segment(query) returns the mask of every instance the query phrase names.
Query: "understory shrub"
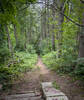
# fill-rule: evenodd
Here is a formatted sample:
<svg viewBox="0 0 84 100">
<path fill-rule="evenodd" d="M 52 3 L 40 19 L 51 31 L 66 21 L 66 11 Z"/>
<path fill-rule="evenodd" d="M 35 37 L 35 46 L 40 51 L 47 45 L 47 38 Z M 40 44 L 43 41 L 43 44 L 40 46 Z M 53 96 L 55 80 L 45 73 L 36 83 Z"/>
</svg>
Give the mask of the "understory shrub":
<svg viewBox="0 0 84 100">
<path fill-rule="evenodd" d="M 24 42 L 25 41 L 18 40 L 18 44 L 16 45 L 14 49 L 17 51 L 25 51 Z"/>
<path fill-rule="evenodd" d="M 84 80 L 84 58 L 79 58 L 76 60 L 77 57 L 72 55 L 71 53 L 69 54 L 65 53 L 67 54 L 61 55 L 60 59 L 59 57 L 58 59 L 56 55 L 57 55 L 57 52 L 55 51 L 53 51 L 49 53 L 45 55 L 44 55 L 42 59 L 43 59 L 44 65 L 45 63 L 47 67 L 54 71 L 58 72 L 60 74 L 69 74 L 75 76 L 73 77 L 77 76 L 75 77 L 82 80 Z"/>
<path fill-rule="evenodd" d="M 12 68 L 6 67 L 0 67 L 0 84 L 2 85 L 2 89 L 5 90 L 9 87 L 13 86 L 11 85 L 14 79 L 15 80 L 19 75 L 20 74 L 16 72 L 11 69 Z"/>
<path fill-rule="evenodd" d="M 32 69 L 33 67 L 34 69 L 34 64 L 36 64 L 37 60 L 37 54 L 31 54 L 27 52 L 16 52 L 14 57 L 13 62 L 15 61 L 15 63 L 13 64 L 11 64 L 10 68 L 11 66 L 12 70 L 20 72 L 24 72 Z"/>
<path fill-rule="evenodd" d="M 13 73 L 12 72 L 10 69 L 11 68 L 5 67 L 0 67 L 0 84 L 6 83 L 10 81 L 11 81 L 12 77 L 11 77 Z"/>
<path fill-rule="evenodd" d="M 10 82 L 14 82 L 12 81 L 20 77 L 21 74 L 22 76 L 22 73 L 29 71 L 34 68 L 35 65 L 37 61 L 37 54 L 31 54 L 27 52 L 17 52 L 15 53 L 14 54 L 13 58 L 11 58 L 1 67 L 0 68 L 0 84 L 4 84 L 2 85 L 7 84 L 11 83 L 10 84 L 12 83 Z"/>
<path fill-rule="evenodd" d="M 6 60 L 7 60 L 10 55 L 10 53 L 8 47 L 7 48 L 6 44 L 3 44 L 0 48 L 0 65 L 2 63 Z"/>
<path fill-rule="evenodd" d="M 27 45 L 26 48 L 26 52 L 28 52 L 34 54 L 36 53 L 36 51 L 33 45 Z"/>
<path fill-rule="evenodd" d="M 63 56 L 59 58 L 57 57 L 57 53 L 58 52 L 54 51 L 52 52 L 51 52 L 43 56 L 43 61 L 49 68 L 58 72 L 67 73 L 73 71 L 73 69 L 75 62 L 74 64 L 73 58 L 72 60 L 70 55 L 68 56 L 64 56 L 63 58 Z"/>
<path fill-rule="evenodd" d="M 77 64 L 75 69 L 74 72 L 75 76 L 76 76 L 80 79 L 84 80 L 84 58 L 78 58 L 77 60 Z"/>
<path fill-rule="evenodd" d="M 41 55 L 43 55 L 49 52 L 50 52 L 49 46 L 51 45 L 48 46 L 48 44 L 49 43 L 45 42 L 49 40 L 42 40 L 36 49 L 37 49 L 37 53 Z"/>
<path fill-rule="evenodd" d="M 47 66 L 49 68 L 53 70 L 54 70 L 54 67 L 56 70 L 58 66 L 56 60 L 57 56 L 56 55 L 57 52 L 53 51 L 49 53 L 47 53 L 47 54 L 43 56 L 43 61 Z"/>
<path fill-rule="evenodd" d="M 68 56 L 62 56 L 59 58 L 57 57 L 57 53 L 58 52 L 54 51 L 52 52 L 51 52 L 43 56 L 43 61 L 48 67 L 49 68 L 52 70 L 56 71 L 60 73 L 70 73 L 74 70 L 75 64 L 74 59 L 75 61 L 75 57 L 73 57 L 69 54 Z"/>
</svg>

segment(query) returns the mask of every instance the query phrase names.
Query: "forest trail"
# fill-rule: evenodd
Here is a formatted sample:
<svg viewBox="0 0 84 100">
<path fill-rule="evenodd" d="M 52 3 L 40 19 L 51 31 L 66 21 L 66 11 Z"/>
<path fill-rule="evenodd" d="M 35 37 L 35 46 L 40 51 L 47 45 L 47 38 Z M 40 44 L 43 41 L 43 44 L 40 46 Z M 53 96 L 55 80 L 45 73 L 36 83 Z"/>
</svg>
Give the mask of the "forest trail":
<svg viewBox="0 0 84 100">
<path fill-rule="evenodd" d="M 16 82 L 15 83 L 12 88 L 9 92 L 8 94 L 19 94 L 24 93 L 28 91 L 32 91 L 37 92 L 40 96 L 41 94 L 41 82 L 53 82 L 55 81 L 57 85 L 59 85 L 61 91 L 63 92 L 68 96 L 69 100 L 84 100 L 84 90 L 81 85 L 78 81 L 72 81 L 72 79 L 70 77 L 66 76 L 60 76 L 55 73 L 56 72 L 51 71 L 48 69 L 46 67 L 43 63 L 40 57 L 38 57 L 38 61 L 35 67 L 35 69 L 29 72 L 25 73 L 27 74 L 24 74 L 23 78 L 22 76 L 21 79 Z"/>
<path fill-rule="evenodd" d="M 49 74 L 50 71 L 49 71 L 43 63 L 40 57 L 39 56 L 38 61 L 36 65 L 36 66 L 40 68 L 40 74 Z"/>
</svg>

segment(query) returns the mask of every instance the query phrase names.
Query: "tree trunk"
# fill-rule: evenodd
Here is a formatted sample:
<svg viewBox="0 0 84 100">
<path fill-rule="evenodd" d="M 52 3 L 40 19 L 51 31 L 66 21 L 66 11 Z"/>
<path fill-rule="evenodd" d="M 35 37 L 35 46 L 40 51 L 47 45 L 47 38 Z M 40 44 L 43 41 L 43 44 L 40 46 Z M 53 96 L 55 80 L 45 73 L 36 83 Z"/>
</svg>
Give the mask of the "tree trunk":
<svg viewBox="0 0 84 100">
<path fill-rule="evenodd" d="M 55 50 L 55 30 L 54 32 L 55 28 L 55 24 L 53 23 L 52 28 L 53 32 L 52 30 L 52 50 L 56 51 Z M 52 11 L 53 15 L 53 22 L 55 21 L 55 11 L 54 10 Z"/>
<path fill-rule="evenodd" d="M 49 0 L 47 2 L 47 12 L 48 22 L 47 27 L 48 31 L 47 35 L 48 33 L 48 38 L 50 34 L 49 25 L 49 16 L 50 18 L 49 13 Z"/>
<path fill-rule="evenodd" d="M 63 32 L 62 29 L 62 25 L 64 21 L 64 16 L 58 12 L 58 19 L 57 17 L 58 25 L 58 31 L 57 36 L 58 40 L 57 49 L 58 53 L 58 57 L 60 57 L 61 51 L 62 40 L 62 36 Z M 64 12 L 64 7 L 63 9 L 64 5 L 64 0 L 60 1 L 62 0 L 58 0 L 56 1 L 54 0 L 54 1 L 59 7 L 63 14 Z"/>
<path fill-rule="evenodd" d="M 16 48 L 18 46 L 18 42 L 16 30 L 16 25 L 14 23 L 14 34 L 16 42 Z"/>
<path fill-rule="evenodd" d="M 79 53 L 78 57 L 80 58 L 84 57 L 84 27 L 81 27 L 80 31 L 79 42 Z M 84 26 L 84 14 L 83 12 L 82 23 Z"/>
<path fill-rule="evenodd" d="M 46 2 L 47 4 L 46 0 L 45 1 L 45 9 L 44 20 L 44 24 L 45 22 L 44 26 L 44 30 L 45 38 L 47 37 L 47 30 L 46 32 L 47 28 L 46 25 L 47 27 L 46 22 Z"/>
<path fill-rule="evenodd" d="M 30 24 L 29 35 L 29 43 L 31 43 L 31 39 L 32 29 L 32 16 L 30 12 Z"/>
<path fill-rule="evenodd" d="M 25 50 L 27 48 L 27 44 L 28 38 L 27 40 L 28 35 L 27 37 L 27 33 L 26 28 L 24 33 L 25 35 L 25 41 L 24 46 Z"/>
<path fill-rule="evenodd" d="M 49 19 L 50 15 L 49 8 L 49 2 L 50 4 L 49 0 L 47 0 L 47 36 L 48 42 L 47 40 L 48 44 L 47 42 L 49 48 L 49 42 L 50 34 L 50 30 Z"/>
<path fill-rule="evenodd" d="M 42 41 L 44 37 L 43 28 L 43 14 L 41 10 L 41 39 Z"/>
<path fill-rule="evenodd" d="M 8 38 L 8 47 L 10 51 L 10 52 L 13 56 L 13 50 L 10 37 L 9 32 L 7 25 L 5 26 Z"/>
</svg>

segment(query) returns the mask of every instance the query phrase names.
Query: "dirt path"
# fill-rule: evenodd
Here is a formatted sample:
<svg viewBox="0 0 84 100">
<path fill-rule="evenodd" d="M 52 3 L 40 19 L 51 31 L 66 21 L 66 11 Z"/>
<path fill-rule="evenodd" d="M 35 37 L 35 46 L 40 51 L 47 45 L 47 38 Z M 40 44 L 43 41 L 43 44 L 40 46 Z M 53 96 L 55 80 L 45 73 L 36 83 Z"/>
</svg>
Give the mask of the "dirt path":
<svg viewBox="0 0 84 100">
<path fill-rule="evenodd" d="M 19 82 L 15 83 L 15 86 L 14 84 L 11 90 L 12 91 L 8 93 L 13 94 L 24 92 L 27 91 L 39 91 L 40 93 L 41 88 L 40 86 L 41 82 L 48 82 L 52 81 L 50 82 L 56 81 L 56 83 L 60 86 L 60 90 L 66 94 L 69 98 L 69 100 L 84 100 L 84 89 L 80 83 L 81 82 L 75 81 L 76 82 L 72 81 L 72 79 L 70 77 L 66 76 L 60 76 L 58 75 L 54 72 L 53 72 L 46 68 L 46 67 L 42 62 L 41 58 L 38 58 L 38 63 L 37 61 L 36 67 L 33 71 L 29 72 L 28 72 L 25 74 L 24 75 Z"/>
<path fill-rule="evenodd" d="M 47 74 L 49 73 L 49 71 L 43 63 L 40 57 L 39 56 L 38 61 L 36 67 L 37 65 L 40 69 L 40 74 L 44 74 L 42 75 Z"/>
</svg>

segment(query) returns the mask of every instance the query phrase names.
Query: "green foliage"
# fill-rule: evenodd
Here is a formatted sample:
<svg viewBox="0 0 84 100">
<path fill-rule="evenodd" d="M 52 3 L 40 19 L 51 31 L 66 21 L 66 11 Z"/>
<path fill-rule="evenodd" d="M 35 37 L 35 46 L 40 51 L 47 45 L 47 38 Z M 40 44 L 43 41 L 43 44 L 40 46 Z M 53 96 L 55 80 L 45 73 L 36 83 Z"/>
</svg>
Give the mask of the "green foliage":
<svg viewBox="0 0 84 100">
<path fill-rule="evenodd" d="M 10 64 L 11 69 L 16 72 L 27 72 L 27 71 L 32 69 L 34 66 L 34 65 L 37 61 L 37 55 L 35 54 L 31 54 L 27 52 L 16 52 L 14 57 L 13 60 L 13 61 L 10 60 L 9 62 L 13 62 L 13 63 Z"/>
<path fill-rule="evenodd" d="M 74 71 L 75 76 L 76 76 L 80 79 L 84 80 L 84 58 L 78 58 L 76 67 Z"/>
<path fill-rule="evenodd" d="M 22 18 L 22 22 L 21 24 L 19 19 L 17 18 L 21 19 L 21 16 L 18 17 L 17 15 L 17 14 L 19 15 L 20 13 L 20 11 L 18 10 L 25 8 L 25 6 L 28 6 L 24 3 L 28 3 L 29 5 L 37 0 L 26 0 L 28 1 L 24 0 L 1 0 L 0 3 L 0 45 L 1 43 L 0 48 L 0 65 L 3 67 L 0 67 L 0 80 L 1 84 L 3 84 L 5 88 L 6 84 L 12 84 L 10 83 L 14 80 L 18 78 L 21 74 L 21 73 L 29 71 L 33 68 L 37 61 L 37 55 L 35 54 L 35 50 L 33 46 L 28 44 L 26 49 L 25 45 L 24 45 L 26 40 L 25 39 L 25 32 L 24 32 L 26 28 L 25 29 L 26 25 L 27 22 L 26 21 L 27 19 L 23 17 Z M 8 23 L 8 27 L 9 31 L 8 29 L 10 36 L 11 44 L 13 48 L 13 55 L 10 54 L 8 46 L 8 35 L 5 33 L 7 33 L 5 29 L 5 25 L 7 25 Z M 15 36 L 14 32 L 14 28 L 13 24 L 16 25 L 16 34 L 18 42 L 17 46 L 16 44 Z M 27 9 L 26 12 L 25 10 L 21 12 L 23 14 L 21 15 L 27 16 L 29 19 L 28 12 L 26 13 Z M 22 32 L 21 30 L 20 28 L 22 28 Z M 31 9 L 30 12 L 32 12 Z M 24 13 L 25 13 L 27 14 L 25 15 Z M 35 21 L 34 24 L 35 26 Z M 25 19 L 25 23 L 24 21 Z M 20 27 L 21 26 L 23 27 Z"/>
<path fill-rule="evenodd" d="M 11 77 L 13 73 L 12 72 L 8 67 L 0 67 L 0 84 L 6 83 L 10 81 L 11 81 L 12 77 Z"/>
<path fill-rule="evenodd" d="M 16 22 L 15 16 L 16 16 L 19 9 L 18 8 L 23 6 L 23 4 L 27 2 L 32 3 L 36 1 L 37 0 L 1 0 L 0 3 L 0 13 L 1 11 L 0 16 L 0 24 L 7 24 L 11 22 L 13 23 L 17 23 Z M 20 3 L 20 7 L 19 5 Z M 18 4 L 18 5 L 17 6 L 17 4 Z"/>
<path fill-rule="evenodd" d="M 8 67 L 0 67 L 0 84 L 4 85 L 2 87 L 3 91 L 4 90 L 10 87 L 11 87 L 11 85 L 14 79 L 15 80 L 19 75 L 20 74 L 16 72 L 11 69 L 11 66 L 10 68 Z"/>
<path fill-rule="evenodd" d="M 7 64 L 5 64 L 1 67 L 0 68 L 0 83 L 4 85 L 11 83 L 9 84 L 11 84 L 13 80 L 14 80 L 20 77 L 21 73 L 31 71 L 29 70 L 33 69 L 35 64 L 36 64 L 37 60 L 37 55 L 35 54 L 31 54 L 27 52 L 16 52 L 13 57 L 14 58 L 10 58 L 6 63 Z M 6 66 L 8 67 L 3 67 Z"/>
<path fill-rule="evenodd" d="M 18 40 L 18 44 L 16 45 L 14 49 L 17 51 L 25 51 L 24 42 L 25 41 Z"/>
<path fill-rule="evenodd" d="M 52 84 L 53 84 L 54 88 L 59 89 L 60 89 L 60 87 L 56 82 L 55 80 Z"/>
<path fill-rule="evenodd" d="M 58 52 L 53 51 L 49 53 L 47 53 L 47 54 L 43 56 L 43 61 L 47 66 L 49 68 L 52 70 L 54 70 L 57 69 L 58 65 L 57 67 L 56 58 L 56 53 Z M 55 68 L 56 69 L 54 69 L 54 68 Z"/>
<path fill-rule="evenodd" d="M 0 48 L 0 63 L 2 63 L 6 60 L 7 60 L 10 55 L 10 54 L 9 50 L 5 44 Z"/>
<path fill-rule="evenodd" d="M 46 64 L 47 67 L 54 71 L 58 72 L 60 74 L 66 74 L 64 73 L 72 75 L 77 78 L 83 80 L 84 80 L 84 58 L 80 58 L 76 60 L 77 57 L 75 57 L 70 54 L 67 55 L 67 52 L 65 52 L 65 56 L 63 56 L 59 58 L 56 57 L 57 53 L 58 52 L 53 52 L 49 53 L 43 56 L 43 60 L 44 64 Z"/>
<path fill-rule="evenodd" d="M 36 53 L 36 51 L 33 45 L 28 44 L 26 47 L 26 52 L 28 52 L 34 54 Z"/>
<path fill-rule="evenodd" d="M 37 52 L 42 55 L 43 55 L 49 52 L 50 50 L 48 45 L 47 40 L 42 40 L 37 49 L 38 49 Z"/>
<path fill-rule="evenodd" d="M 40 9 L 40 7 L 33 5 L 30 6 L 31 3 L 35 3 L 37 1 L 35 0 L 0 0 L 0 65 L 3 67 L 0 67 L 0 83 L 3 84 L 12 82 L 12 80 L 17 78 L 21 73 L 29 71 L 33 68 L 36 63 L 37 59 L 37 55 L 35 54 L 36 52 L 39 54 L 44 55 L 43 57 L 43 61 L 47 66 L 49 68 L 60 73 L 69 73 L 74 75 L 81 79 L 84 79 L 84 65 L 83 58 L 76 61 L 76 60 L 78 56 L 78 46 L 77 33 L 80 32 L 80 29 L 75 25 L 65 18 L 64 19 L 64 23 L 61 23 L 60 21 L 61 18 L 58 18 L 60 14 L 57 11 L 55 16 L 52 15 L 52 8 L 51 10 L 50 8 L 48 13 L 48 9 L 46 9 L 46 13 L 44 14 L 45 10 L 45 8 Z M 81 25 L 82 21 L 84 9 L 82 9 L 84 5 L 79 1 L 81 0 L 75 1 L 77 0 L 63 0 L 61 1 L 65 1 L 64 8 L 65 9 L 64 14 L 65 14 L 76 22 L 80 22 Z M 11 44 L 13 48 L 13 56 L 12 58 L 8 48 L 8 37 L 6 33 L 7 33 L 5 29 L 5 25 L 8 25 L 9 32 L 10 36 Z M 53 46 L 53 42 L 54 43 L 55 43 L 55 50 L 57 51 L 52 51 Z M 58 87 L 55 81 L 53 84 L 57 89 Z M 13 23 L 16 27 L 15 31 L 14 28 Z M 52 41 L 53 34 L 54 32 L 54 38 L 53 40 Z M 39 17 L 39 13 L 43 14 Z M 39 25 L 43 24 L 43 26 L 42 27 Z M 16 37 L 14 33 L 14 32 L 16 32 Z M 46 14 L 46 19 L 45 21 L 45 16 Z M 60 23 L 62 24 L 61 26 L 59 25 Z M 16 43 L 16 39 L 17 41 L 19 43 Z M 42 23 L 39 21 L 42 20 Z M 54 42 L 53 41 L 55 38 L 55 41 Z M 60 5 L 57 6 L 60 7 Z M 42 30 L 43 32 L 43 33 L 41 32 Z M 49 23 L 49 28 L 48 26 Z M 43 30 L 40 29 L 42 28 Z M 49 30 L 49 35 L 48 33 Z M 46 30 L 45 28 L 46 26 Z"/>
<path fill-rule="evenodd" d="M 52 70 L 63 73 L 67 73 L 73 71 L 73 67 L 76 65 L 74 65 L 75 63 L 73 61 L 75 58 L 70 55 L 70 54 L 67 56 L 62 56 L 59 58 L 57 57 L 58 53 L 57 55 L 58 52 L 56 51 L 52 51 L 54 52 L 51 52 L 43 56 L 43 62 Z"/>
<path fill-rule="evenodd" d="M 10 55 L 9 50 L 7 46 L 7 38 L 5 32 L 4 34 L 5 30 L 4 32 L 4 28 L 1 24 L 0 29 L 1 27 L 0 34 L 0 64 L 4 63 L 4 62 Z"/>
</svg>

